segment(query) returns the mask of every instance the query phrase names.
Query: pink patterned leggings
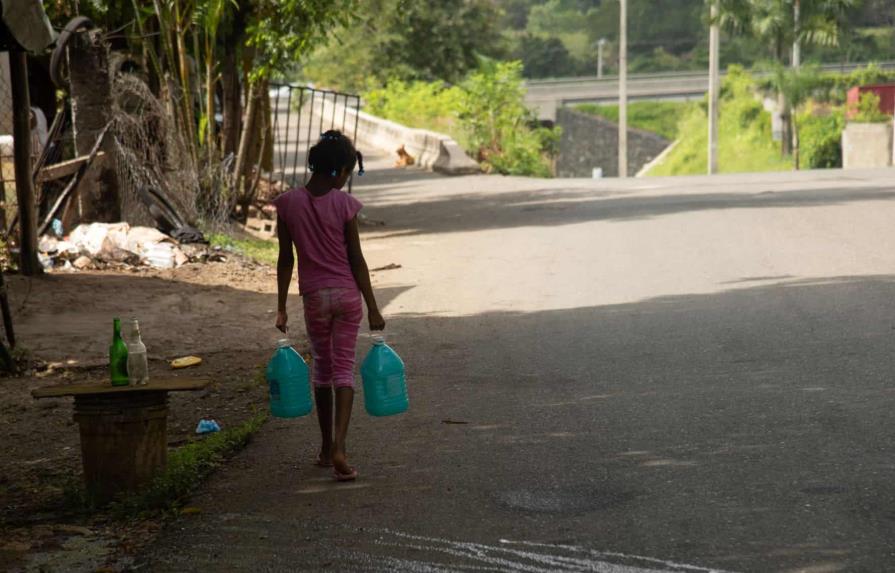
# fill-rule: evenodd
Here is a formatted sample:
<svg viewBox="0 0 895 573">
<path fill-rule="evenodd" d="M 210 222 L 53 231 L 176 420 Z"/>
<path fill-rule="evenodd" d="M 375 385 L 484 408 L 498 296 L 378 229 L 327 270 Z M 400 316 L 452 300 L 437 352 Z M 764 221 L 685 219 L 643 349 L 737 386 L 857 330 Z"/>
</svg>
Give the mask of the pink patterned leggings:
<svg viewBox="0 0 895 573">
<path fill-rule="evenodd" d="M 356 342 L 363 314 L 363 305 L 359 289 L 339 288 L 324 288 L 303 296 L 304 315 L 307 333 L 311 343 L 313 359 L 312 370 L 314 387 L 354 387 L 354 371 Z"/>
</svg>

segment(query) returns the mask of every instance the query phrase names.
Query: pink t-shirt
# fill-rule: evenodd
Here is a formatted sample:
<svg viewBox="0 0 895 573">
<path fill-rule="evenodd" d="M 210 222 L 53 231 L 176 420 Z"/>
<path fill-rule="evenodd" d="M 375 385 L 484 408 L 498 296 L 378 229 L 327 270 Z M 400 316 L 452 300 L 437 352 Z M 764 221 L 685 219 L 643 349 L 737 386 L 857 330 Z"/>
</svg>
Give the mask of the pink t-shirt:
<svg viewBox="0 0 895 573">
<path fill-rule="evenodd" d="M 348 193 L 334 189 L 316 198 L 306 188 L 302 187 L 284 193 L 274 200 L 279 218 L 284 221 L 297 251 L 299 288 L 301 296 L 323 288 L 357 288 L 348 257 L 345 227 L 357 214 L 362 207 L 362 203 Z"/>
</svg>

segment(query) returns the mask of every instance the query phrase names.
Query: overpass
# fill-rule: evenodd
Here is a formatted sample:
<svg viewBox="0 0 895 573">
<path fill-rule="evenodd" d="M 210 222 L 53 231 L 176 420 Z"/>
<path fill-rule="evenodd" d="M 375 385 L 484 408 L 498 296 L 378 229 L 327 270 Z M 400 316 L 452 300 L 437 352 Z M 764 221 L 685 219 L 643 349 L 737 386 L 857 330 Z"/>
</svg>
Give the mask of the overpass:
<svg viewBox="0 0 895 573">
<path fill-rule="evenodd" d="M 541 80 L 531 80 L 526 83 L 527 91 L 526 102 L 531 108 L 537 110 L 539 119 L 554 120 L 557 108 L 564 105 L 582 103 L 607 103 L 616 102 L 618 98 L 618 76 L 608 76 L 602 80 L 591 77 L 564 78 Z M 702 98 L 708 89 L 708 71 L 700 72 L 676 72 L 645 74 L 629 74 L 628 79 L 628 100 L 684 100 Z M 830 64 L 819 67 L 822 71 L 847 73 L 867 65 L 865 62 L 851 64 Z M 895 61 L 878 63 L 882 69 L 895 70 Z M 770 72 L 754 72 L 756 77 L 766 77 Z"/>
</svg>

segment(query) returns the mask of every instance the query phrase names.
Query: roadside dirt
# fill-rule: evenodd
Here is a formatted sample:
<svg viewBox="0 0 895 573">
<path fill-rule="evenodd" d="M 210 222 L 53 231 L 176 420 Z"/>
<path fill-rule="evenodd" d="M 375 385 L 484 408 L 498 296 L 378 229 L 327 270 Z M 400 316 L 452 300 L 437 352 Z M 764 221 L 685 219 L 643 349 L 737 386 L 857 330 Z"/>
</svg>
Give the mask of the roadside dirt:
<svg viewBox="0 0 895 573">
<path fill-rule="evenodd" d="M 111 522 L 104 517 L 72 514 L 65 493 L 79 483 L 81 470 L 78 429 L 72 418 L 71 399 L 33 400 L 30 391 L 46 385 L 105 381 L 112 317 L 138 317 L 149 355 L 151 376 L 202 376 L 214 381 L 206 391 L 171 395 L 168 425 L 169 448 L 195 439 L 195 427 L 201 418 L 215 418 L 224 429 L 239 424 L 266 406 L 263 367 L 279 334 L 273 327 L 275 304 L 275 270 L 232 254 L 225 263 L 189 264 L 172 271 L 141 269 L 129 272 L 91 272 L 51 274 L 41 278 L 7 277 L 18 343 L 26 352 L 30 370 L 18 378 L 0 378 L 0 517 L 0 569 L 57 570 L 94 570 L 105 566 L 113 556 L 125 555 L 151 537 L 159 524 L 145 521 L 125 525 Z M 167 361 L 186 354 L 203 357 L 201 366 L 172 372 Z M 295 333 L 296 348 L 305 350 L 305 336 Z M 299 297 L 293 296 L 290 307 L 297 313 Z M 293 324 L 300 324 L 300 316 L 293 316 Z"/>
</svg>

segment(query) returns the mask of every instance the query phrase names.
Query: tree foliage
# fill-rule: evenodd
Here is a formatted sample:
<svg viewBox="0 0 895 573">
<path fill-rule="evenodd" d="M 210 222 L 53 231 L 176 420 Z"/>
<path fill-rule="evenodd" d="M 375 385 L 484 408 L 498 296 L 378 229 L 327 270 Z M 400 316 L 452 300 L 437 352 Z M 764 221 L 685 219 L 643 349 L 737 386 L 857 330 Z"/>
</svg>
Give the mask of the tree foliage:
<svg viewBox="0 0 895 573">
<path fill-rule="evenodd" d="M 369 0 L 353 22 L 316 49 L 302 71 L 305 76 L 319 83 L 338 88 L 359 90 L 372 84 L 382 85 L 391 79 L 458 82 L 472 69 L 476 68 L 478 55 L 501 55 L 500 36 L 497 29 L 498 12 L 490 0 L 443 0 L 434 3 L 415 0 Z"/>
</svg>

